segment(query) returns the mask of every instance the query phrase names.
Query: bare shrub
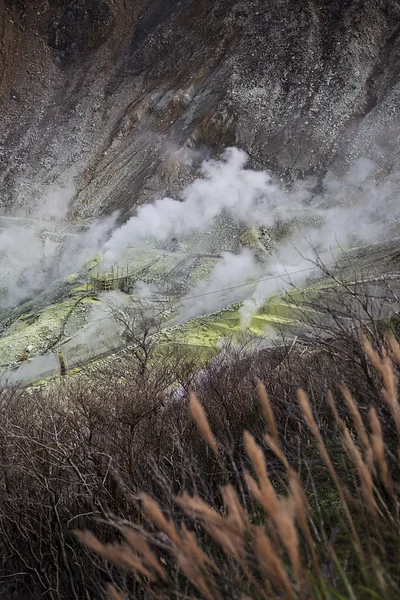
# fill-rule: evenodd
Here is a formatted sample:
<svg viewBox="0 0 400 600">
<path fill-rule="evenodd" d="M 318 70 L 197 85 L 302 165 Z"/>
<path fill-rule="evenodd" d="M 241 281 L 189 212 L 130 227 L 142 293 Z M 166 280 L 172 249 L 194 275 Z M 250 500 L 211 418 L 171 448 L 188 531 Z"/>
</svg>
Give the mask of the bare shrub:
<svg viewBox="0 0 400 600">
<path fill-rule="evenodd" d="M 103 546 L 91 533 L 76 532 L 82 544 L 136 578 L 147 598 L 195 597 L 216 598 L 308 598 L 396 598 L 400 581 L 398 536 L 400 524 L 397 511 L 400 487 L 390 474 L 385 457 L 390 453 L 374 408 L 369 410 L 369 423 L 362 418 L 354 398 L 346 391 L 347 422 L 340 419 L 330 398 L 341 440 L 340 455 L 345 471 L 341 474 L 336 466 L 338 460 L 316 419 L 307 394 L 299 388 L 297 395 L 302 418 L 311 435 L 323 467 L 323 483 L 327 490 L 316 490 L 316 479 L 309 483 L 299 471 L 292 468 L 280 444 L 273 413 L 267 411 L 272 437 L 266 434 L 264 440 L 280 461 L 284 469 L 284 476 L 274 483 L 263 448 L 248 431 L 244 435 L 244 445 L 250 468 L 243 471 L 246 496 L 255 503 L 242 502 L 240 495 L 229 483 L 221 488 L 222 506 L 208 503 L 198 495 L 185 492 L 174 499 L 184 513 L 179 519 L 169 519 L 156 501 L 145 495 L 141 496 L 142 512 L 149 524 L 120 522 L 123 543 Z M 397 432 L 397 450 L 400 450 L 400 411 L 397 393 L 398 379 L 388 354 L 383 350 L 382 358 L 366 340 L 365 350 L 370 362 L 383 379 L 382 399 L 389 407 Z M 211 449 L 219 457 L 215 439 L 198 399 L 192 394 L 192 414 Z M 334 526 L 327 520 L 317 498 L 324 493 L 337 498 Z M 400 347 L 392 337 L 389 342 L 394 356 L 400 357 Z M 109 595 L 122 593 L 128 598 L 127 588 L 112 588 Z M 260 401 L 268 404 L 263 386 L 259 385 Z M 310 498 L 313 494 L 318 503 L 313 507 Z"/>
<path fill-rule="evenodd" d="M 59 384 L 31 391 L 1 390 L 0 402 L 0 597 L 20 599 L 118 598 L 253 597 L 336 597 L 368 598 L 355 583 L 360 575 L 360 584 L 384 598 L 394 597 L 397 573 L 398 448 L 397 375 L 400 351 L 393 340 L 383 339 L 388 326 L 363 327 L 358 323 L 354 328 L 319 337 L 250 353 L 246 345 L 227 344 L 220 355 L 206 361 L 172 346 L 153 347 L 143 370 L 135 355 L 129 352 L 93 365 L 77 377 L 66 377 Z M 76 530 L 90 530 L 93 537 L 85 537 L 86 547 L 71 533 Z M 296 398 L 298 386 L 308 395 L 300 405 Z M 106 544 L 122 545 L 117 560 L 111 560 L 115 549 Z M 189 396 L 195 392 L 199 405 L 190 409 Z M 388 372 L 389 357 L 394 368 Z"/>
</svg>

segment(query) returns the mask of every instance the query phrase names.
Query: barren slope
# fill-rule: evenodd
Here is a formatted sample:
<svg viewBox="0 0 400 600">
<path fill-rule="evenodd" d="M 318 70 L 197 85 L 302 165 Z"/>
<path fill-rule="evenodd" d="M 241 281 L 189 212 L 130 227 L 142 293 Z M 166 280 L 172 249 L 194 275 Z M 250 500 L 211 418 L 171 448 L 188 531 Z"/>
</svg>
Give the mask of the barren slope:
<svg viewBox="0 0 400 600">
<path fill-rule="evenodd" d="M 332 163 L 339 169 L 345 157 L 371 154 L 384 169 L 390 169 L 397 160 L 397 141 L 399 133 L 400 7 L 396 0 L 270 0 L 64 0 L 4 0 L 0 5 L 0 188 L 1 212 L 14 212 L 37 196 L 40 185 L 73 175 L 79 191 L 73 205 L 73 214 L 89 218 L 120 207 L 125 214 L 157 192 L 173 191 L 192 175 L 193 157 L 189 149 L 217 152 L 228 145 L 237 145 L 249 152 L 254 167 L 268 167 L 288 180 L 311 173 L 322 175 Z"/>
</svg>

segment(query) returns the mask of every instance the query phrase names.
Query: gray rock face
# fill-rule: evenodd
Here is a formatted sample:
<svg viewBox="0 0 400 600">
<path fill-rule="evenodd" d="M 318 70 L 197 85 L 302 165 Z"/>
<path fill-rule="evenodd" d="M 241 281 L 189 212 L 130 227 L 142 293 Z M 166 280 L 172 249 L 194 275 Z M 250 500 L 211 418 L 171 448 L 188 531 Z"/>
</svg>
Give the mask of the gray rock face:
<svg viewBox="0 0 400 600">
<path fill-rule="evenodd" d="M 124 219 L 137 205 L 157 195 L 176 192 L 191 176 L 200 159 L 233 144 L 247 150 L 253 166 L 270 169 L 288 182 L 312 174 L 322 178 L 328 168 L 339 170 L 359 156 L 372 156 L 384 173 L 397 166 L 400 129 L 400 3 L 396 0 L 176 0 L 7 0 L 0 8 L 0 212 L 12 212 L 32 206 L 46 184 L 73 177 L 78 189 L 70 211 L 70 217 L 90 218 L 119 209 Z"/>
</svg>

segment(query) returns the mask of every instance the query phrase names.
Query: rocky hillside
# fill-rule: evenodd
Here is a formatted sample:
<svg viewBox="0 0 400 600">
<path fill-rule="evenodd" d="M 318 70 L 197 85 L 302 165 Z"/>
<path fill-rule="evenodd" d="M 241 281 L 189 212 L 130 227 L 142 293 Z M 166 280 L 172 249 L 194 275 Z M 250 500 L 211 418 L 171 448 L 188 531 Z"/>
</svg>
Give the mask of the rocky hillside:
<svg viewBox="0 0 400 600">
<path fill-rule="evenodd" d="M 125 216 L 156 192 L 173 192 L 191 177 L 195 162 L 232 144 L 247 150 L 254 167 L 268 167 L 287 181 L 309 174 L 321 176 L 330 168 L 340 169 L 344 162 L 361 155 L 370 155 L 386 173 L 397 164 L 400 115 L 400 2 L 394 0 L 178 0 L 3 0 L 0 4 L 0 212 L 14 214 L 33 206 L 43 185 L 72 178 L 77 186 L 70 215 L 82 219 L 97 216 L 118 208 Z"/>
</svg>

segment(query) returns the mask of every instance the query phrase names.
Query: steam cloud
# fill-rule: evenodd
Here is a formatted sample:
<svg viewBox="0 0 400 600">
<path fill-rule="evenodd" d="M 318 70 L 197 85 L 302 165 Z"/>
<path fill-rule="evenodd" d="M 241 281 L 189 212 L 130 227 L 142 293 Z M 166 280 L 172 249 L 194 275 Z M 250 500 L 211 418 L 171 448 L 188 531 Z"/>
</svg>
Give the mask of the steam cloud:
<svg viewBox="0 0 400 600">
<path fill-rule="evenodd" d="M 247 247 L 235 255 L 226 251 L 213 271 L 210 281 L 204 281 L 188 295 L 198 297 L 191 300 L 183 298 L 184 317 L 188 318 L 216 310 L 236 300 L 245 301 L 241 312 L 244 325 L 260 304 L 278 289 L 290 285 L 280 276 L 313 267 L 310 262 L 316 248 L 321 259 L 330 258 L 338 246 L 347 246 L 364 241 L 373 242 L 383 234 L 385 218 L 392 217 L 396 209 L 392 201 L 398 182 L 394 175 L 389 182 L 378 182 L 373 179 L 377 166 L 369 159 L 360 159 L 340 178 L 329 172 L 316 192 L 315 181 L 311 180 L 296 183 L 289 190 L 284 188 L 266 171 L 256 171 L 246 168 L 247 154 L 236 148 L 228 148 L 219 160 L 209 160 L 202 163 L 199 178 L 185 188 L 179 200 L 164 198 L 139 208 L 136 216 L 110 235 L 115 226 L 116 214 L 96 222 L 81 234 L 69 237 L 61 246 L 47 238 L 44 244 L 38 239 L 49 222 L 56 222 L 66 216 L 71 199 L 76 193 L 72 182 L 68 181 L 62 186 L 48 188 L 35 209 L 36 222 L 29 228 L 9 228 L 0 233 L 0 253 L 8 259 L 0 262 L 8 265 L 2 279 L 7 282 L 7 289 L 1 301 L 3 306 L 10 305 L 23 299 L 61 275 L 76 271 L 103 246 L 105 265 L 118 261 L 127 246 L 138 245 L 149 239 L 163 242 L 173 237 L 180 238 L 194 232 L 205 232 L 222 213 L 249 227 L 270 227 L 294 218 L 307 216 L 308 222 L 295 229 L 289 240 L 272 253 L 267 262 L 261 263 Z M 225 293 L 216 293 L 221 289 L 234 288 L 252 280 L 264 279 L 269 276 L 277 278 L 257 283 L 252 298 L 248 298 L 248 289 L 229 290 Z M 12 277 L 13 270 L 18 273 L 18 277 Z M 303 278 L 307 273 L 302 272 L 299 277 Z"/>
<path fill-rule="evenodd" d="M 221 262 L 217 264 L 209 281 L 203 282 L 184 299 L 184 317 L 188 318 L 217 310 L 236 300 L 245 300 L 241 313 L 244 325 L 248 323 L 252 315 L 268 296 L 312 272 L 314 268 L 313 262 L 316 250 L 321 260 L 333 260 L 338 247 L 347 247 L 364 241 L 375 242 L 383 233 L 385 219 L 394 212 L 390 205 L 397 181 L 381 183 L 371 179 L 377 166 L 367 157 L 357 161 L 344 176 L 339 178 L 329 171 L 322 183 L 322 192 L 315 193 L 315 180 L 299 182 L 286 191 L 265 171 L 245 169 L 248 158 L 244 152 L 235 148 L 228 148 L 219 161 L 211 160 L 202 163 L 201 176 L 183 190 L 181 201 L 165 198 L 139 208 L 137 215 L 116 231 L 105 245 L 105 259 L 110 262 L 116 261 L 125 248 L 151 238 L 161 241 L 207 230 L 217 217 L 223 213 L 250 227 L 271 227 L 276 223 L 307 215 L 308 225 L 303 225 L 271 256 L 268 264 L 260 264 L 247 247 L 239 254 L 223 253 Z M 239 286 L 251 279 L 267 278 L 268 274 L 272 277 L 258 283 L 251 298 L 244 298 L 245 290 L 228 290 L 217 295 L 218 290 Z"/>
<path fill-rule="evenodd" d="M 67 215 L 70 203 L 76 192 L 73 180 L 68 180 L 60 185 L 48 186 L 35 202 L 30 207 L 30 216 L 22 215 L 15 217 L 0 217 L 3 228 L 0 234 L 0 307 L 4 308 L 15 305 L 42 290 L 53 281 L 59 277 L 78 271 L 89 257 L 93 257 L 109 237 L 118 215 L 114 214 L 93 223 L 86 230 L 79 233 L 70 230 L 70 224 L 63 220 Z M 65 238 L 61 244 L 60 238 Z"/>
<path fill-rule="evenodd" d="M 172 237 L 180 237 L 196 231 L 205 231 L 223 211 L 238 221 L 260 226 L 271 226 L 275 220 L 273 212 L 279 205 L 285 208 L 285 194 L 266 171 L 256 171 L 245 169 L 248 158 L 245 152 L 234 148 L 228 148 L 220 161 L 212 160 L 203 162 L 201 169 L 202 178 L 198 178 L 182 192 L 182 202 L 169 198 L 158 199 L 153 203 L 138 208 L 137 216 L 133 217 L 113 234 L 105 246 L 105 260 L 112 262 L 117 259 L 128 245 L 137 244 L 150 237 L 163 242 Z"/>
</svg>

